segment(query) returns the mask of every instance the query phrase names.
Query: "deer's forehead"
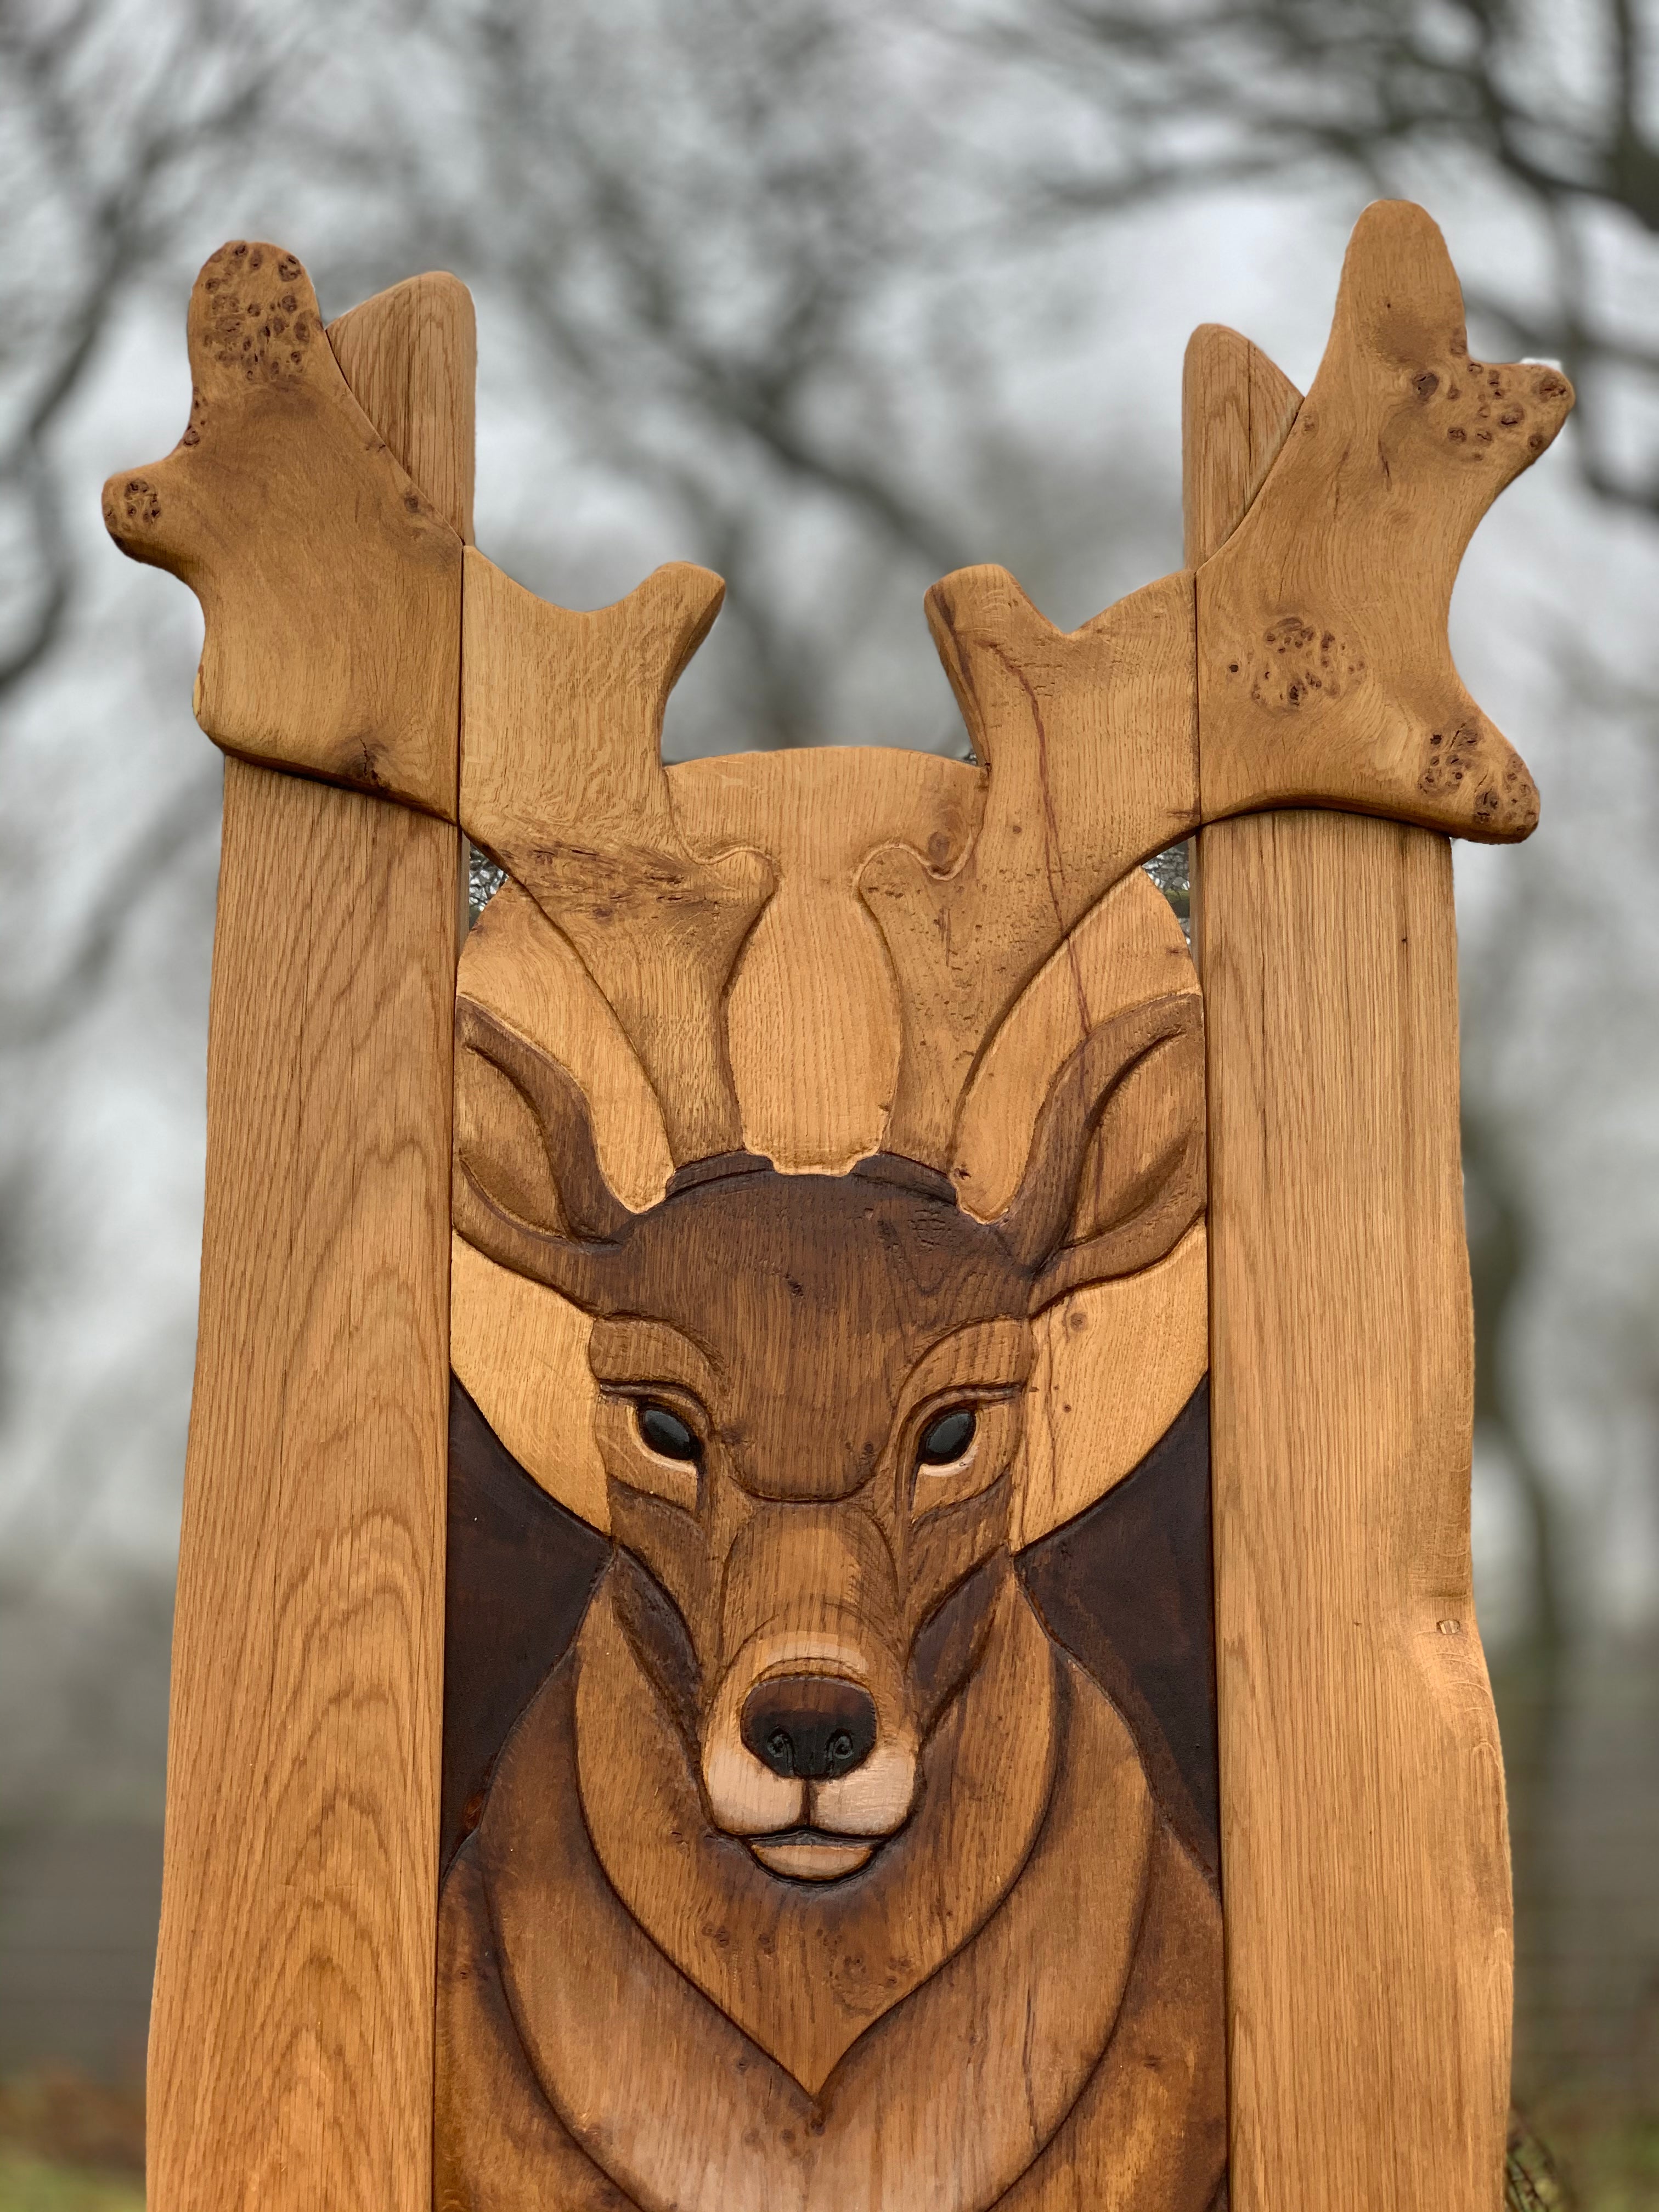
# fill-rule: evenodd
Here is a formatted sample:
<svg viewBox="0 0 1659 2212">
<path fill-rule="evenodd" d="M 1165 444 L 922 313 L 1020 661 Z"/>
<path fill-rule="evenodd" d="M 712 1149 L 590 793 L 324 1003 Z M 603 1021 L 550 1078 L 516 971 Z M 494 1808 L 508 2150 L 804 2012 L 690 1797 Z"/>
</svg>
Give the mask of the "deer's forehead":
<svg viewBox="0 0 1659 2212">
<path fill-rule="evenodd" d="M 802 1337 L 819 1342 L 827 1356 L 875 1358 L 901 1371 L 939 1334 L 971 1321 L 1024 1312 L 1028 1285 L 992 1230 L 943 1200 L 888 1191 L 857 1178 L 766 1174 L 744 1176 L 670 1199 L 641 1220 L 635 1231 L 641 1309 L 695 1335 L 719 1361 L 769 1347 L 775 1356 Z"/>
</svg>

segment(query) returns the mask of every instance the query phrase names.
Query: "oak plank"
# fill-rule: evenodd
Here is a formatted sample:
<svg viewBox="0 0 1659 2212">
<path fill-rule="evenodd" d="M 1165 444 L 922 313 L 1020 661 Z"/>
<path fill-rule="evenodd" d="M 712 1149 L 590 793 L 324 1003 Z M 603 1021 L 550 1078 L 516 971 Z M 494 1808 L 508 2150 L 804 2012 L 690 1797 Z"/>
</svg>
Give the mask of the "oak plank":
<svg viewBox="0 0 1659 2212">
<path fill-rule="evenodd" d="M 165 2212 L 236 2206 L 418 2212 L 429 2203 L 448 1372 L 448 1174 L 457 834 L 455 828 L 459 547 L 445 599 L 421 607 L 452 672 L 444 765 L 429 743 L 421 756 L 432 813 L 228 758 L 209 1052 L 209 1145 L 198 1360 L 187 1459 L 173 1682 L 163 1906 L 150 2045 L 149 2203 Z M 460 530 L 471 413 L 456 399 L 471 368 L 471 306 L 453 280 L 421 280 L 356 312 L 341 345 L 404 468 L 448 487 L 450 543 Z M 221 655 L 218 699 L 235 716 L 234 653 Z"/>
<path fill-rule="evenodd" d="M 465 285 L 447 272 L 428 272 L 388 289 L 337 317 L 327 327 L 328 342 L 353 396 L 386 442 L 399 465 L 465 545 L 473 544 L 473 504 L 476 454 L 477 331 L 472 301 Z"/>
<path fill-rule="evenodd" d="M 1198 839 L 1197 940 L 1209 1039 L 1212 1419 L 1223 1872 L 1226 1896 L 1232 2202 L 1243 2212 L 1319 2205 L 1492 2212 L 1500 2198 L 1509 2068 L 1510 1919 L 1502 1765 L 1473 1603 L 1468 1531 L 1473 1346 L 1459 1169 L 1455 946 L 1449 848 L 1444 836 L 1401 823 L 1311 811 L 1259 814 L 1206 827 Z M 1294 388 L 1237 334 L 1211 328 L 1194 336 L 1186 387 L 1188 560 L 1202 562 L 1244 512 L 1297 411 Z M 1200 767 L 1207 786 L 1209 724 L 1200 718 Z M 1200 568 L 1200 653 L 1207 649 Z"/>
</svg>

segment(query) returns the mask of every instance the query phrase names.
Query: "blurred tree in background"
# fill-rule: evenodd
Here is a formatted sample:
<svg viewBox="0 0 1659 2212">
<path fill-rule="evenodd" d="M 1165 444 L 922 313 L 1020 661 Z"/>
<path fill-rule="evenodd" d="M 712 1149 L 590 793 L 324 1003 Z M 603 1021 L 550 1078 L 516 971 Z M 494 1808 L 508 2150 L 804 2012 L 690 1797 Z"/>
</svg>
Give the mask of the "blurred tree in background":
<svg viewBox="0 0 1659 2212">
<path fill-rule="evenodd" d="M 1194 321 L 1231 313 L 1305 383 L 1322 339 L 1346 224 L 1379 191 L 1421 198 L 1449 231 L 1480 349 L 1561 360 L 1581 393 L 1565 447 L 1483 526 L 1457 605 L 1468 676 L 1540 775 L 1545 828 L 1522 853 L 1463 859 L 1466 1155 L 1479 1339 L 1477 1522 L 1484 1614 L 1504 1671 L 1533 2081 L 1618 2070 L 1625 2110 L 1659 2112 L 1659 1925 L 1650 1905 L 1606 1900 L 1630 1876 L 1608 1836 L 1659 1831 L 1659 872 L 1655 776 L 1659 674 L 1646 604 L 1659 584 L 1659 1 L 1168 0 L 943 0 L 895 10 L 854 0 L 0 0 L 0 167 L 9 214 L 0 265 L 0 1965 L 7 1950 L 5 1844 L 58 1821 L 153 1826 L 160 1803 L 167 1606 L 191 1358 L 218 763 L 186 713 L 198 627 L 184 593 L 113 555 L 97 523 L 101 476 L 165 451 L 186 416 L 182 311 L 196 267 L 228 235 L 273 236 L 306 259 L 330 313 L 421 268 L 449 266 L 474 289 L 482 324 L 478 533 L 494 559 L 548 597 L 599 605 L 667 557 L 702 560 L 728 579 L 727 609 L 670 708 L 671 751 L 854 740 L 960 750 L 963 736 L 919 621 L 921 590 L 959 562 L 1000 559 L 1066 625 L 1179 559 L 1178 346 Z M 0 2071 L 19 2063 L 15 2015 L 0 2010 Z"/>
</svg>

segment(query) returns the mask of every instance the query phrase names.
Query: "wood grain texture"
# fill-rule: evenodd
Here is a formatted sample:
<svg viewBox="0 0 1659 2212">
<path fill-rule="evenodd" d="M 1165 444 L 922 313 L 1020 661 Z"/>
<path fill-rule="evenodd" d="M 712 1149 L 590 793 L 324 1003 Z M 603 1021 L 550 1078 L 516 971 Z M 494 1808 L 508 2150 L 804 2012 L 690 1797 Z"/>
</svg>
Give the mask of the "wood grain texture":
<svg viewBox="0 0 1659 2212">
<path fill-rule="evenodd" d="M 404 809 L 230 761 L 215 959 L 201 1317 L 186 1474 L 173 1664 L 163 1908 L 149 2049 L 149 2200 L 161 2212 L 375 2203 L 413 2212 L 427 2200 L 439 1731 L 447 1281 L 445 1249 L 453 833 Z"/>
<path fill-rule="evenodd" d="M 944 1167 L 951 1161 L 957 1110 L 978 1059 L 1025 985 L 1091 905 L 1137 861 L 1185 834 L 1197 820 L 1191 584 L 1183 575 L 1165 579 L 1123 599 L 1074 633 L 1060 633 L 1039 613 L 1006 570 L 986 567 L 959 571 L 933 586 L 927 598 L 930 625 L 978 757 L 991 769 L 976 835 L 961 859 L 901 842 L 866 860 L 859 884 L 883 932 L 896 972 L 902 1012 L 901 1059 L 885 1141 L 890 1150 Z"/>
<path fill-rule="evenodd" d="M 738 844 L 767 854 L 776 870 L 776 886 L 740 957 L 726 1002 L 726 1032 L 745 1145 L 786 1171 L 843 1171 L 883 1143 L 897 1074 L 899 1002 L 882 936 L 856 885 L 860 869 L 869 854 L 908 836 L 937 857 L 954 860 L 966 849 L 983 803 L 984 776 L 963 763 L 891 749 L 837 747 L 708 759 L 674 765 L 666 774 L 676 817 L 690 844 L 705 856 Z"/>
<path fill-rule="evenodd" d="M 429 272 L 396 285 L 349 310 L 327 325 L 329 343 L 353 396 L 381 436 L 398 465 L 466 545 L 473 543 L 477 357 L 476 319 L 471 295 L 457 278 L 445 272 Z M 445 436 L 432 436 L 434 422 L 449 426 Z"/>
<path fill-rule="evenodd" d="M 1449 846 L 1424 829 L 1324 813 L 1270 813 L 1206 828 L 1198 841 L 1198 946 L 1208 1017 L 1212 1173 L 1212 1420 L 1223 1862 L 1226 1886 L 1232 2203 L 1243 2212 L 1315 2203 L 1494 2212 L 1501 2196 L 1509 2057 L 1510 1912 L 1501 1756 L 1472 1604 L 1468 1534 L 1472 1349 L 1458 1149 L 1455 948 Z M 1243 512 L 1293 410 L 1294 392 L 1232 332 L 1196 336 L 1186 386 L 1189 558 Z"/>
<path fill-rule="evenodd" d="M 161 2212 L 232 2206 L 422 2209 L 429 2200 L 448 1316 L 447 1206 L 457 833 L 451 821 L 234 759 L 228 761 L 210 1042 L 208 1158 L 200 1324 L 187 1464 L 173 1665 L 163 1904 L 149 2052 L 149 2202 Z M 383 452 L 359 485 L 402 466 L 458 486 L 471 416 L 452 404 L 471 325 L 464 295 L 446 284 L 401 356 L 399 294 L 359 311 L 346 351 L 396 392 L 397 462 Z M 450 670 L 445 766 L 427 749 L 425 797 L 453 817 L 459 600 L 400 602 L 386 576 L 375 620 L 395 646 L 403 614 L 434 628 L 425 647 Z M 257 711 L 235 686 L 266 680 L 258 653 L 240 657 L 246 611 L 222 615 L 213 696 L 239 728 Z M 306 374 L 326 392 L 319 335 Z"/>
<path fill-rule="evenodd" d="M 725 586 L 708 572 L 683 562 L 660 568 L 623 601 L 592 613 L 574 612 L 536 598 L 471 549 L 466 554 L 461 817 L 470 836 L 509 872 L 570 942 L 623 1026 L 653 1085 L 677 1164 L 735 1148 L 739 1133 L 722 1017 L 723 998 L 737 955 L 772 890 L 771 872 L 758 855 L 738 849 L 704 861 L 690 851 L 675 821 L 660 760 L 660 726 L 668 694 L 716 615 Z"/>
<path fill-rule="evenodd" d="M 1183 361 L 1182 520 L 1186 567 L 1195 571 L 1224 546 L 1243 520 L 1291 432 L 1303 396 L 1265 353 L 1236 331 L 1218 325 L 1203 325 L 1193 332 Z"/>
<path fill-rule="evenodd" d="M 438 507 L 398 459 L 343 374 L 325 336 L 311 283 L 298 258 L 270 244 L 240 241 L 224 246 L 205 264 L 191 295 L 187 332 L 194 391 L 190 423 L 173 454 L 144 470 L 112 477 L 104 489 L 105 523 L 125 553 L 179 575 L 201 602 L 206 627 L 195 703 L 201 726 L 229 754 L 397 799 L 453 820 L 462 545 L 470 463 L 446 465 L 437 481 L 456 520 Z M 376 302 L 376 319 L 396 318 L 437 379 L 436 404 L 453 407 L 471 348 L 471 307 L 459 285 L 409 313 L 405 287 Z M 377 371 L 374 401 L 395 404 L 384 373 Z"/>
<path fill-rule="evenodd" d="M 724 2208 L 936 2206 L 945 2212 L 1000 2202 L 1066 2203 L 1073 2161 L 1024 2195 L 1010 2195 L 1067 2116 L 1094 2099 L 1116 2105 L 1091 2163 L 1114 2174 L 1112 2202 L 1123 2206 L 1206 2206 L 1220 2171 L 1219 2038 L 1207 2032 L 1203 1991 L 1218 1996 L 1218 1917 L 1198 1871 L 1152 1814 L 1138 1759 L 1121 1718 L 1079 1668 L 1058 1661 L 1058 1703 L 1070 1738 L 1038 1842 L 1000 1910 L 912 1994 L 871 1984 L 855 1950 L 837 1980 L 878 2014 L 816 2095 L 752 2039 L 651 1941 L 605 1878 L 568 1778 L 580 1754 L 577 1708 L 596 1612 L 507 1748 L 475 1844 L 464 1851 L 447 1893 L 440 2033 L 447 2055 L 441 2109 L 496 2116 L 486 2140 L 441 2129 L 440 2203 L 506 2207 L 550 2182 L 549 2136 L 611 2179 L 624 2203 Z M 1152 1972 L 1143 1996 L 1136 1984 L 1162 1945 L 1184 1954 L 1176 1971 Z M 1090 1956 L 1087 1975 L 1058 1970 L 1056 1943 Z M 1012 1613 L 1044 1644 L 1022 1599 Z M 605 2203 L 590 2186 L 566 2201 Z"/>
<path fill-rule="evenodd" d="M 1216 1726 L 1208 1388 L 1203 1381 L 1126 1478 L 1085 1510 L 1029 1547 L 1018 1561 L 1021 1583 L 1050 1634 L 1106 1690 L 1135 1735 L 1156 1803 L 1215 1887 L 1219 1884 L 1219 1799 Z"/>
<path fill-rule="evenodd" d="M 1488 842 L 1524 838 L 1536 823 L 1538 795 L 1523 763 L 1464 690 L 1451 660 L 1445 624 L 1457 568 L 1475 526 L 1500 490 L 1553 441 L 1572 403 L 1571 388 L 1559 371 L 1541 364 L 1488 365 L 1469 359 L 1460 289 L 1438 230 L 1420 207 L 1380 201 L 1362 215 L 1348 246 L 1329 343 L 1313 386 L 1243 520 L 1196 574 L 1203 818 L 1278 805 L 1314 804 L 1382 815 Z M 1255 392 L 1247 381 L 1234 387 L 1233 436 L 1264 396 L 1270 423 L 1285 394 Z M 1196 520 L 1212 510 L 1188 472 Z"/>
</svg>

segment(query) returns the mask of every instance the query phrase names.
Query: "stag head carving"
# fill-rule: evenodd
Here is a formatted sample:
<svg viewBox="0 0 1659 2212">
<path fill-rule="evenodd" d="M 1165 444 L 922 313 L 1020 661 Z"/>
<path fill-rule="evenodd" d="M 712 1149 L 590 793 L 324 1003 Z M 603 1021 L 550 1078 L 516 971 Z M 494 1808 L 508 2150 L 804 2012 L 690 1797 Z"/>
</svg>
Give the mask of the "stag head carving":
<svg viewBox="0 0 1659 2212">
<path fill-rule="evenodd" d="M 989 2204 L 1016 2184 L 1091 2081 L 1109 2100 L 1106 2044 L 1131 2015 L 1158 2051 L 1175 2148 L 1147 2154 L 1176 2202 L 1206 2206 L 1220 2168 L 1218 1907 L 1209 1881 L 1162 1815 L 1123 1718 L 1051 1635 L 1019 1571 L 1021 1547 L 1118 1480 L 1178 1412 L 1202 1372 L 1204 1121 L 1201 1002 L 1178 925 L 1136 864 L 1182 819 L 1182 782 L 1127 784 L 1106 815 L 1048 813 L 1030 726 L 983 717 L 984 769 L 925 763 L 909 806 L 849 820 L 836 790 L 869 756 L 801 761 L 782 806 L 766 795 L 777 763 L 726 763 L 706 799 L 657 758 L 661 703 L 709 584 L 671 569 L 598 617 L 543 607 L 469 554 L 469 605 L 491 607 L 512 645 L 473 659 L 469 829 L 512 872 L 464 960 L 457 1020 L 457 1369 L 516 1448 L 507 1378 L 550 1323 L 574 1355 L 526 1464 L 611 1538 L 609 1560 L 573 1645 L 513 1735 L 446 1891 L 445 2115 L 457 2189 L 505 2167 L 477 2130 L 476 2098 L 503 2063 L 476 2006 L 480 1983 L 501 1990 L 515 2079 L 555 2083 L 561 2137 L 639 2203 L 672 2188 L 673 2153 L 589 2071 L 595 2034 L 662 2074 L 648 2100 L 714 2097 L 749 2151 L 710 2166 L 705 2204 L 866 2202 L 873 2130 L 933 2122 L 975 2138 L 956 2202 Z M 1134 1302 L 1156 1413 L 1134 1450 L 1097 1432 L 1072 1449 L 1069 1480 L 1038 1479 L 1057 1315 L 1085 1327 L 1091 1297 Z M 809 1034 L 815 1020 L 864 1072 L 835 1132 L 769 1110 L 763 1035 Z M 1079 643 L 1049 633 L 1059 687 L 1091 703 L 1115 637 L 1179 630 L 1179 591 L 1166 582 Z M 537 1959 L 556 1923 L 567 1958 L 641 1944 L 644 1981 L 678 1970 L 640 2008 Z M 990 2033 L 998 2069 L 1030 2062 L 1030 2097 L 970 2117 L 975 2069 L 932 2066 L 951 2039 Z M 692 2045 L 735 2033 L 754 2063 L 676 2065 L 648 2025 L 670 1989 L 690 1991 Z M 973 571 L 933 595 L 943 647 L 981 599 L 1016 587 Z M 479 1358 L 469 1316 L 488 1301 L 517 1354 Z M 1057 1955 L 1080 1940 L 1106 1962 L 1081 2002 Z M 1070 1905 L 1057 1901 L 1103 1820 L 1115 1843 Z M 506 763 L 527 724 L 557 760 L 514 781 Z M 887 2119 L 866 2108 L 880 2069 L 917 2075 Z M 1151 1971 L 1163 1942 L 1182 1953 L 1177 1990 Z M 608 1897 L 628 1922 L 607 1936 L 582 1918 Z M 635 710 L 595 713 L 628 668 Z M 1118 743 L 1134 737 L 1133 698 L 1119 705 Z"/>
</svg>

